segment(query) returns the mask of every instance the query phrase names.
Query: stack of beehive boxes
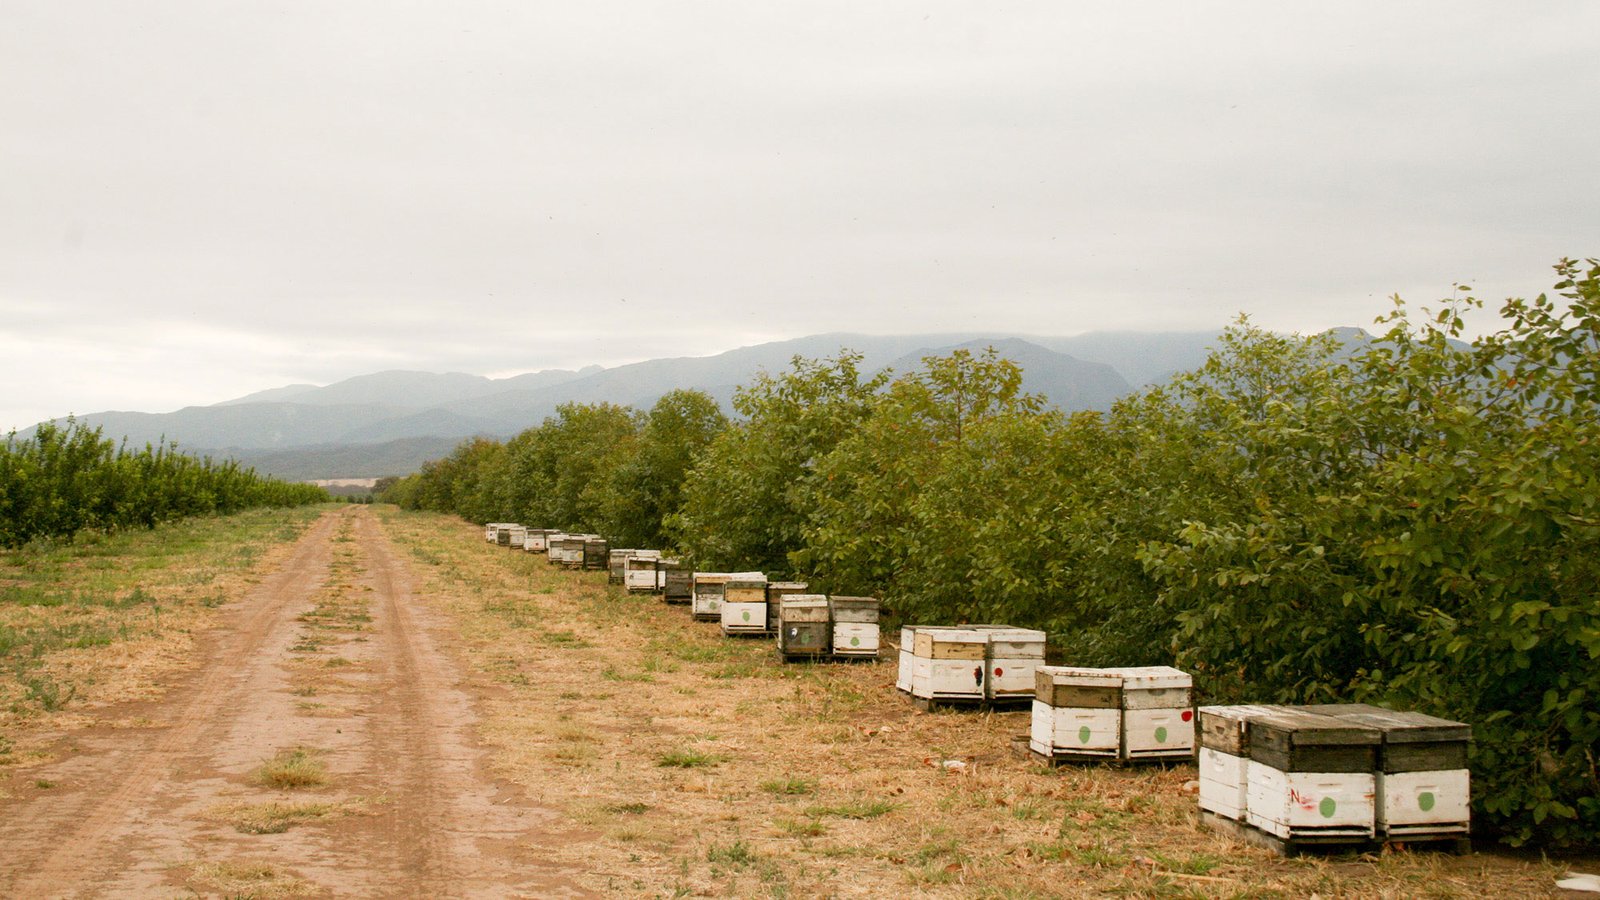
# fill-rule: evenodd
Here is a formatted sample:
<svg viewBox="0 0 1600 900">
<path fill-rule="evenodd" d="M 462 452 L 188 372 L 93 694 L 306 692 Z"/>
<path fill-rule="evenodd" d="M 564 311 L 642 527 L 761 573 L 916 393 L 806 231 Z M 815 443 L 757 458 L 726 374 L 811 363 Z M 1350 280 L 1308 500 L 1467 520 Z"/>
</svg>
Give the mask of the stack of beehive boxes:
<svg viewBox="0 0 1600 900">
<path fill-rule="evenodd" d="M 605 539 L 591 537 L 584 540 L 582 568 L 586 570 L 603 571 L 607 570 L 609 559 L 609 544 Z"/>
<path fill-rule="evenodd" d="M 985 654 L 989 640 L 984 632 L 969 628 L 920 626 L 915 628 L 912 647 L 913 653 L 910 694 L 915 697 L 927 700 L 964 701 L 982 701 L 985 696 Z"/>
<path fill-rule="evenodd" d="M 547 540 L 549 535 L 558 533 L 551 529 L 526 528 L 522 545 L 524 550 L 528 552 L 541 553 L 547 552 Z"/>
<path fill-rule="evenodd" d="M 1029 745 L 1032 752 L 1052 759 L 1089 761 L 1186 760 L 1194 757 L 1194 713 L 1191 704 L 1192 677 L 1172 667 L 1089 668 L 1042 666 L 1036 668 L 1032 723 Z"/>
<path fill-rule="evenodd" d="M 613 548 L 608 551 L 608 584 L 625 585 L 626 558 L 636 555 L 641 551 L 632 548 Z"/>
<path fill-rule="evenodd" d="M 807 582 L 769 582 L 767 586 L 767 630 L 773 634 L 777 634 L 781 604 L 783 597 L 806 593 L 810 587 Z"/>
<path fill-rule="evenodd" d="M 846 658 L 876 658 L 880 642 L 879 622 L 880 604 L 875 597 L 831 596 L 829 600 L 831 627 L 831 643 L 833 655 Z"/>
<path fill-rule="evenodd" d="M 1042 631 L 1002 625 L 978 625 L 973 627 L 983 631 L 988 635 L 985 658 L 986 664 L 986 698 L 991 701 L 1031 701 L 1034 695 L 1036 669 L 1045 662 L 1046 636 Z"/>
<path fill-rule="evenodd" d="M 583 568 L 587 536 L 564 534 L 552 537 L 548 543 L 548 558 L 551 563 L 560 565 L 565 568 Z"/>
<path fill-rule="evenodd" d="M 692 577 L 691 615 L 694 619 L 719 621 L 725 584 L 734 577 L 731 573 L 695 572 Z"/>
<path fill-rule="evenodd" d="M 659 551 L 645 550 L 636 552 L 623 560 L 623 581 L 625 589 L 628 593 L 655 593 L 660 582 L 659 566 L 660 558 Z"/>
<path fill-rule="evenodd" d="M 916 698 L 932 702 L 1026 701 L 1033 699 L 1035 670 L 1044 663 L 1045 633 L 1001 625 L 972 626 L 912 626 L 902 629 L 900 671 L 896 684 Z"/>
<path fill-rule="evenodd" d="M 688 565 L 676 558 L 664 558 L 658 561 L 657 569 L 660 576 L 661 591 L 665 603 L 690 603 L 693 596 L 693 571 Z"/>
<path fill-rule="evenodd" d="M 768 632 L 767 619 L 767 578 L 757 573 L 749 573 L 745 576 L 729 579 L 723 586 L 723 596 L 719 611 L 720 627 L 724 635 L 763 635 Z"/>
<path fill-rule="evenodd" d="M 793 594 L 781 598 L 777 647 L 780 658 L 786 661 L 827 656 L 830 650 L 829 610 L 827 596 L 818 594 Z"/>
<path fill-rule="evenodd" d="M 1359 843 L 1375 837 L 1375 772 L 1382 735 L 1378 728 L 1296 707 L 1247 707 L 1205 707 L 1200 710 L 1202 747 L 1200 805 L 1203 812 L 1234 819 L 1286 843 Z"/>
<path fill-rule="evenodd" d="M 1470 831 L 1470 776 L 1466 763 L 1471 734 L 1470 725 L 1415 712 L 1391 710 L 1364 704 L 1312 705 L 1305 709 L 1375 728 L 1382 732 L 1375 774 L 1375 829 L 1379 838 L 1399 840 L 1428 839 L 1467 835 Z"/>
<path fill-rule="evenodd" d="M 498 533 L 501 528 L 509 527 L 510 523 L 487 523 L 485 526 L 485 538 L 487 543 L 498 543 Z"/>
</svg>

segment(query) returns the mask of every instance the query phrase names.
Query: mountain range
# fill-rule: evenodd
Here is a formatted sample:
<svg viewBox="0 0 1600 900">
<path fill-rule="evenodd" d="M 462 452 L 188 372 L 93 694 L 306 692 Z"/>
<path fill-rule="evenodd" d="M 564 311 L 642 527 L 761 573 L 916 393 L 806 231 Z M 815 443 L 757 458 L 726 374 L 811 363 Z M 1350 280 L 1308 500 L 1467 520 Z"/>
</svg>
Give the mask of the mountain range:
<svg viewBox="0 0 1600 900">
<path fill-rule="evenodd" d="M 1024 388 L 1066 411 L 1108 408 L 1117 398 L 1200 364 L 1217 337 L 1215 332 L 1104 332 L 1067 337 L 1048 337 L 983 334 L 885 336 L 833 333 L 744 347 L 707 357 L 667 357 L 608 368 L 593 366 L 578 370 L 546 370 L 499 379 L 469 374 L 389 371 L 355 377 L 325 386 L 298 384 L 274 388 L 208 406 L 194 406 L 163 414 L 110 411 L 80 416 L 78 421 L 101 427 L 105 436 L 138 445 L 171 440 L 188 452 L 234 458 L 260 471 L 289 479 L 374 477 L 412 472 L 425 461 L 445 455 L 461 440 L 478 434 L 503 439 L 540 423 L 562 403 L 607 401 L 646 409 L 668 391 L 681 388 L 703 389 L 729 410 L 735 389 L 760 371 L 786 371 L 793 357 L 832 357 L 846 347 L 861 354 L 865 371 L 918 369 L 922 357 L 962 348 L 978 351 L 990 346 L 1024 368 Z"/>
</svg>

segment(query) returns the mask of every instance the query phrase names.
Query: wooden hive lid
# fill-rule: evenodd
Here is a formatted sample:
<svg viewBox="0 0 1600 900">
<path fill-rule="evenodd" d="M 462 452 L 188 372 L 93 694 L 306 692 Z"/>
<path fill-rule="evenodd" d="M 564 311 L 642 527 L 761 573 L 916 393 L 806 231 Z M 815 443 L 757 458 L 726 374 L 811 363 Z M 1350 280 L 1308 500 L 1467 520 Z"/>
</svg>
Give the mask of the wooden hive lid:
<svg viewBox="0 0 1600 900">
<path fill-rule="evenodd" d="M 992 641 L 998 641 L 1022 643 L 1041 643 L 1046 641 L 1047 637 L 1045 631 L 998 624 L 972 625 L 968 627 L 987 633 Z"/>
<path fill-rule="evenodd" d="M 1377 728 L 1382 732 L 1384 744 L 1461 742 L 1470 741 L 1472 728 L 1469 724 L 1448 720 L 1418 712 L 1393 710 L 1368 704 L 1313 704 L 1300 708 Z"/>
<path fill-rule="evenodd" d="M 987 633 L 982 631 L 960 626 L 948 626 L 931 628 L 919 627 L 918 634 L 927 632 L 934 641 L 940 643 L 966 643 L 987 644 L 989 638 Z"/>
<path fill-rule="evenodd" d="M 1258 737 L 1283 743 L 1291 747 L 1334 746 L 1372 746 L 1381 743 L 1382 735 L 1378 729 L 1345 719 L 1294 707 L 1276 707 L 1247 719 L 1252 745 L 1256 743 Z"/>
<path fill-rule="evenodd" d="M 782 597 L 781 604 L 783 608 L 812 608 L 817 607 L 826 608 L 828 601 L 827 595 L 815 594 L 794 594 Z"/>
<path fill-rule="evenodd" d="M 809 587 L 808 582 L 785 581 L 780 581 L 776 582 L 769 582 L 769 588 L 775 591 L 779 591 L 789 593 L 804 593 Z"/>
<path fill-rule="evenodd" d="M 1179 688 L 1191 688 L 1193 681 L 1192 676 L 1176 668 L 1167 666 L 1146 666 L 1144 667 L 1119 667 L 1114 670 L 1123 676 L 1125 688 L 1129 690 L 1153 690 Z"/>
<path fill-rule="evenodd" d="M 838 595 L 831 595 L 830 599 L 835 605 L 859 608 L 876 608 L 880 605 L 878 598 Z"/>
<path fill-rule="evenodd" d="M 732 573 L 702 572 L 696 571 L 693 575 L 693 579 L 696 584 L 725 584 L 734 577 Z"/>
<path fill-rule="evenodd" d="M 1113 669 L 1059 666 L 1038 666 L 1035 670 L 1037 679 L 1047 679 L 1054 684 L 1093 687 L 1118 688 L 1123 686 L 1124 678 L 1119 670 Z"/>
</svg>

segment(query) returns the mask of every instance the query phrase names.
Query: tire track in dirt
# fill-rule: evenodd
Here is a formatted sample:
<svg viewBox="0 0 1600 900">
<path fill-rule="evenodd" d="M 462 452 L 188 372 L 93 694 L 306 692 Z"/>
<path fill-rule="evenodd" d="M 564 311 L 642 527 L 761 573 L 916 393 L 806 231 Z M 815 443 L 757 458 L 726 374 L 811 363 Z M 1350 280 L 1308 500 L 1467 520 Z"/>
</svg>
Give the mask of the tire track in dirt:
<svg viewBox="0 0 1600 900">
<path fill-rule="evenodd" d="M 536 845 L 549 841 L 555 813 L 523 803 L 521 789 L 501 789 L 490 776 L 475 731 L 474 696 L 463 687 L 449 649 L 456 638 L 446 619 L 412 594 L 412 574 L 369 511 L 358 506 L 325 515 L 295 544 L 287 559 L 246 596 L 202 643 L 201 665 L 163 700 L 114 711 L 106 719 L 138 717 L 158 723 L 147 728 L 92 727 L 63 740 L 64 757 L 33 772 L 55 779 L 62 789 L 27 799 L 0 819 L 0 897 L 167 897 L 187 891 L 256 895 L 256 885 L 240 888 L 236 873 L 271 872 L 267 889 L 326 896 L 490 897 L 579 895 L 562 870 L 537 856 Z M 250 773 L 268 755 L 294 747 L 311 748 L 326 764 L 329 782 L 321 788 L 281 792 L 251 782 Z M 217 810 L 314 801 L 342 812 L 269 833 L 245 832 Z M 316 626 L 318 603 L 360 614 L 336 629 Z"/>
<path fill-rule="evenodd" d="M 158 790 L 171 771 L 173 759 L 195 746 L 229 706 L 238 706 L 245 683 L 233 669 L 217 663 L 256 657 L 298 600 L 310 595 L 327 576 L 330 538 L 336 518 L 325 515 L 299 539 L 289 559 L 247 595 L 239 610 L 209 650 L 209 663 L 189 678 L 188 684 L 150 711 L 152 720 L 172 722 L 168 727 L 146 731 L 122 730 L 109 735 L 120 745 L 105 752 L 76 755 L 58 767 L 62 781 L 77 790 L 60 792 L 8 815 L 0 826 L 0 895 L 18 897 L 54 897 L 75 895 L 83 884 L 99 876 L 113 854 L 104 846 L 110 837 L 128 822 L 135 807 Z"/>
<path fill-rule="evenodd" d="M 374 615 L 383 637 L 383 703 L 373 721 L 370 749 L 373 759 L 391 766 L 395 790 L 382 815 L 396 869 L 417 896 L 502 897 L 517 894 L 542 897 L 582 894 L 549 864 L 532 859 L 527 848 L 517 843 L 531 825 L 552 820 L 555 814 L 518 803 L 518 792 L 498 790 L 485 771 L 485 755 L 473 736 L 473 697 L 459 686 L 459 671 L 434 636 L 446 633 L 437 614 L 414 598 L 410 573 L 373 517 L 364 515 L 357 526 L 361 544 L 372 562 L 368 577 L 379 599 Z"/>
</svg>

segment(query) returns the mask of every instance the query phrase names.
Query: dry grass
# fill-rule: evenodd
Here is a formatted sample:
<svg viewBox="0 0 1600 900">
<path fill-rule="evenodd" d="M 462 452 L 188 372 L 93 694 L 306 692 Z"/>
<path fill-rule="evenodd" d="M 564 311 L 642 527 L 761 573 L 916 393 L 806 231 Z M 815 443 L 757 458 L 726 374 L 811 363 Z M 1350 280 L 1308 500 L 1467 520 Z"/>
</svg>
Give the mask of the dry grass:
<svg viewBox="0 0 1600 900">
<path fill-rule="evenodd" d="M 263 762 L 251 773 L 251 781 L 265 787 L 282 790 L 289 790 L 324 786 L 327 782 L 326 766 L 316 751 L 301 747 L 281 751 Z"/>
<path fill-rule="evenodd" d="M 221 862 L 196 862 L 187 867 L 191 886 L 209 889 L 207 895 L 256 900 L 270 900 L 274 898 L 307 896 L 319 892 L 314 885 L 277 870 L 269 863 L 250 861 L 225 861 Z"/>
<path fill-rule="evenodd" d="M 95 708 L 107 703 L 155 698 L 172 672 L 192 665 L 195 637 L 214 621 L 220 606 L 245 592 L 327 507 L 312 507 L 289 510 L 258 510 L 227 517 L 189 520 L 145 531 L 81 535 L 71 543 L 40 542 L 19 550 L 0 551 L 0 765 L 27 760 L 51 732 L 91 723 Z"/>
<path fill-rule="evenodd" d="M 547 852 L 587 874 L 588 887 L 608 896 L 892 896 L 1011 897 L 1120 895 L 1170 897 L 1428 896 L 1551 896 L 1557 867 L 1489 853 L 1460 858 L 1410 853 L 1285 860 L 1203 829 L 1195 822 L 1194 769 L 1045 768 L 1011 756 L 1009 739 L 1028 728 L 1028 713 L 919 713 L 893 689 L 893 665 L 782 665 L 769 642 L 723 639 L 714 624 L 691 622 L 687 609 L 605 586 L 603 573 L 559 572 L 536 556 L 486 545 L 478 529 L 456 519 L 376 507 L 386 528 L 417 564 L 423 594 L 457 624 L 474 680 L 486 696 L 484 729 L 502 775 L 523 785 L 530 799 L 567 812 L 571 832 L 551 838 Z M 962 774 L 948 774 L 940 761 L 965 760 Z"/>
<path fill-rule="evenodd" d="M 339 802 L 289 802 L 239 803 L 220 806 L 209 811 L 207 818 L 231 825 L 239 832 L 249 834 L 275 834 L 285 832 L 297 824 L 349 815 L 363 814 L 368 810 L 364 800 L 355 799 Z"/>
</svg>

